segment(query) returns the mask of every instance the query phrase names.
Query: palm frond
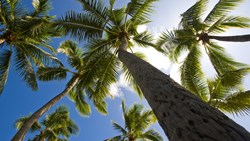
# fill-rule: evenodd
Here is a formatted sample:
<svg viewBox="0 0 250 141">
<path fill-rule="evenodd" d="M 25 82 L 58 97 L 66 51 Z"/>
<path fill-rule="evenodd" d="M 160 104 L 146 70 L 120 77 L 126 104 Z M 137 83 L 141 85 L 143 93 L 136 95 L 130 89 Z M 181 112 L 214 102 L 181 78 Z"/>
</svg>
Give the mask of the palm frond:
<svg viewBox="0 0 250 141">
<path fill-rule="evenodd" d="M 239 92 L 235 93 L 232 95 L 230 95 L 227 97 L 222 101 L 218 101 L 218 108 L 222 110 L 223 111 L 238 115 L 246 115 L 250 114 L 250 91 L 246 91 L 244 92 Z"/>
<path fill-rule="evenodd" d="M 126 129 L 125 129 L 117 123 L 113 121 L 112 122 L 113 128 L 121 133 L 122 133 L 123 136 L 126 136 L 127 134 L 127 133 Z"/>
<path fill-rule="evenodd" d="M 67 75 L 67 72 L 68 70 L 64 68 L 60 67 L 39 67 L 37 72 L 37 76 L 40 81 L 44 81 L 59 80 L 65 79 Z"/>
<path fill-rule="evenodd" d="M 163 139 L 161 135 L 159 133 L 152 129 L 151 129 L 147 131 L 140 136 L 140 138 L 152 141 L 163 141 Z"/>
<path fill-rule="evenodd" d="M 154 47 L 155 49 L 155 46 L 153 42 L 154 39 L 152 38 L 154 38 L 153 35 L 152 35 L 147 31 L 145 31 L 133 37 L 134 44 L 135 43 L 140 47 Z"/>
<path fill-rule="evenodd" d="M 205 78 L 204 78 L 205 76 L 201 68 L 200 60 L 201 54 L 200 50 L 195 46 L 193 48 L 189 53 L 182 65 L 180 69 L 181 73 L 181 81 L 182 85 L 194 94 L 201 98 L 201 99 L 206 100 L 207 98 L 208 91 Z"/>
<path fill-rule="evenodd" d="M 183 53 L 191 49 L 193 45 L 193 44 L 197 42 L 195 38 L 195 37 L 191 36 L 193 35 L 193 31 L 191 30 L 181 29 L 177 29 L 172 31 L 163 32 L 159 40 L 156 44 L 157 48 L 156 49 L 161 51 L 169 56 L 170 61 L 174 62 L 178 62 L 178 60 L 182 53 Z"/>
<path fill-rule="evenodd" d="M 109 93 L 109 89 L 111 85 L 117 81 L 118 71 L 119 67 L 118 69 L 119 64 L 118 60 L 115 55 L 111 54 L 109 54 L 105 56 L 106 57 L 101 59 L 103 59 L 98 66 L 97 71 L 98 72 L 97 79 L 95 87 L 95 93 L 99 94 L 101 97 L 101 94 L 103 98 L 107 96 L 108 95 L 113 96 Z"/>
<path fill-rule="evenodd" d="M 234 61 L 230 56 L 226 54 L 224 48 L 220 47 L 220 46 L 215 44 L 215 43 L 210 42 L 208 47 L 205 48 L 208 50 L 206 50 L 210 60 L 216 71 L 219 76 L 220 76 L 226 73 L 226 72 L 235 70 L 239 67 L 243 67 L 247 66 L 245 64 Z"/>
<path fill-rule="evenodd" d="M 249 21 L 250 23 L 250 19 L 245 17 L 237 16 L 230 16 L 228 17 L 222 17 L 216 21 L 213 25 L 210 26 L 207 30 L 208 33 L 216 33 L 225 32 L 226 29 L 234 27 L 235 28 L 249 28 L 250 26 Z"/>
<path fill-rule="evenodd" d="M 22 50 L 19 50 L 17 47 L 16 49 L 16 53 L 15 60 L 16 70 L 19 71 L 21 77 L 23 77 L 23 79 L 28 85 L 29 86 L 33 89 L 31 90 L 37 90 L 38 88 L 38 87 L 36 79 L 35 73 L 33 69 L 32 64 L 30 62 L 28 57 L 24 54 Z"/>
<path fill-rule="evenodd" d="M 5 85 L 7 81 L 8 73 L 9 71 L 11 58 L 12 52 L 8 50 L 2 50 L 2 53 L 0 55 L 0 94 L 2 93 Z"/>
<path fill-rule="evenodd" d="M 67 59 L 70 66 L 76 69 L 77 69 L 82 66 L 83 66 L 84 62 L 82 58 L 83 54 L 83 52 L 78 46 L 76 42 L 69 40 L 65 40 L 67 41 L 62 42 L 57 50 L 58 52 L 66 54 L 68 57 Z"/>
<path fill-rule="evenodd" d="M 73 89 L 75 90 L 71 90 L 68 95 L 71 101 L 73 101 L 75 103 L 75 107 L 80 115 L 84 116 L 88 116 L 91 112 L 90 106 L 89 105 L 85 100 L 85 96 L 82 90 L 81 91 L 79 90 Z"/>
<path fill-rule="evenodd" d="M 88 12 L 92 17 L 94 17 L 99 20 L 105 24 L 108 22 L 108 8 L 104 6 L 103 2 L 100 0 L 77 0 L 82 4 L 84 11 L 84 12 Z"/>
<path fill-rule="evenodd" d="M 35 65 L 39 66 L 43 66 L 45 65 L 47 66 L 51 64 L 55 66 L 63 66 L 63 65 L 60 61 L 59 59 L 58 59 L 54 56 L 47 52 L 43 50 L 37 46 L 33 44 L 28 43 L 26 44 L 17 44 L 16 47 L 17 47 L 31 59 L 35 64 Z"/>
<path fill-rule="evenodd" d="M 182 20 L 181 18 L 181 23 L 179 23 L 183 26 L 189 26 L 193 27 L 197 30 L 201 30 L 202 29 L 200 21 L 201 16 L 203 15 L 208 2 L 208 0 L 200 0 L 198 1 L 191 7 L 182 14 L 181 13 Z"/>
<path fill-rule="evenodd" d="M 145 23 L 149 22 L 149 15 L 152 13 L 153 9 L 153 4 L 157 1 L 159 0 L 131 0 L 131 2 L 129 2 L 127 6 L 126 13 L 127 13 L 133 18 L 130 20 L 135 21 L 143 21 L 143 23 Z"/>
<path fill-rule="evenodd" d="M 99 38 L 101 37 L 104 30 L 105 30 L 103 26 L 103 22 L 101 22 L 92 17 L 90 14 L 86 13 L 78 13 L 71 11 L 70 11 L 66 13 L 64 17 L 59 18 L 54 24 L 64 29 L 66 33 L 68 33 L 73 37 L 79 40 L 86 39 L 95 38 Z"/>
<path fill-rule="evenodd" d="M 240 85 L 244 82 L 242 82 L 244 77 L 250 72 L 250 68 L 242 68 L 232 71 L 227 72 L 223 75 L 220 78 L 222 85 L 226 87 L 234 87 L 238 85 Z"/>
<path fill-rule="evenodd" d="M 118 30 L 119 31 L 121 31 L 121 28 L 123 25 L 125 17 L 125 8 L 121 8 L 119 9 L 115 9 L 111 10 L 110 17 L 109 16 L 110 20 L 109 18 L 111 24 L 115 26 Z"/>
<path fill-rule="evenodd" d="M 124 137 L 120 135 L 107 139 L 103 140 L 105 141 L 124 141 Z"/>
<path fill-rule="evenodd" d="M 220 0 L 213 8 L 207 16 L 204 21 L 204 23 L 208 24 L 218 20 L 218 18 L 225 16 L 226 16 L 227 13 L 234 9 L 235 9 L 235 7 L 239 5 L 243 0 Z"/>
<path fill-rule="evenodd" d="M 94 101 L 93 102 L 95 107 L 99 113 L 106 115 L 108 114 L 107 107 L 107 103 L 106 102 L 101 100 L 102 99 L 97 98 L 92 100 Z"/>
<path fill-rule="evenodd" d="M 166 54 L 167 54 L 168 50 L 169 47 L 176 42 L 176 36 L 174 31 L 169 31 L 167 30 L 166 32 L 162 32 L 158 40 L 157 41 L 155 49 L 160 52 Z"/>
<path fill-rule="evenodd" d="M 48 14 L 48 11 L 52 8 L 49 0 L 33 0 L 32 4 L 34 8 L 34 12 L 32 13 L 31 14 L 32 17 L 40 16 L 44 16 Z"/>
</svg>

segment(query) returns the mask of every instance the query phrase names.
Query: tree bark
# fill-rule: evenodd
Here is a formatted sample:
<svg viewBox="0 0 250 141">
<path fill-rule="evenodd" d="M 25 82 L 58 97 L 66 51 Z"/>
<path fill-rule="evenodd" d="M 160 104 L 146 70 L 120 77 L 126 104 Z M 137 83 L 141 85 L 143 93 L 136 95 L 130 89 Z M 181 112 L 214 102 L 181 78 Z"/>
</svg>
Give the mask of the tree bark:
<svg viewBox="0 0 250 141">
<path fill-rule="evenodd" d="M 189 92 L 177 83 L 172 80 L 169 76 L 163 73 L 148 63 L 138 58 L 132 54 L 120 49 L 118 52 L 118 57 L 128 69 L 137 83 L 141 89 L 147 101 L 151 107 L 165 133 L 170 141 L 250 141 L 250 136 L 249 132 L 229 118 L 221 112 L 215 108 L 211 107 L 206 103 L 193 94 Z"/>
<path fill-rule="evenodd" d="M 32 115 L 24 124 L 14 136 L 11 141 L 23 141 L 24 138 L 27 133 L 33 124 L 46 112 L 54 105 L 64 97 L 68 94 L 68 93 L 77 83 L 79 79 L 78 77 L 74 79 L 70 85 L 66 88 L 59 94 L 53 98 L 38 110 L 33 114 Z"/>
<path fill-rule="evenodd" d="M 250 41 L 250 34 L 246 34 L 248 35 L 243 35 L 229 36 L 212 36 L 208 35 L 209 40 L 210 39 L 213 39 L 221 41 L 234 42 L 246 42 Z"/>
</svg>

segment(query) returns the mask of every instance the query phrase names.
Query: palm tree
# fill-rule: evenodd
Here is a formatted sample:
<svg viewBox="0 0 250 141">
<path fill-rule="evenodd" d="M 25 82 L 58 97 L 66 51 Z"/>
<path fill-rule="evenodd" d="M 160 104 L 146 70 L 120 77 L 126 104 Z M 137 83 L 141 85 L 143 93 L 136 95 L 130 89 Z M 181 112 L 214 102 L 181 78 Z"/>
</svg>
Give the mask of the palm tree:
<svg viewBox="0 0 250 141">
<path fill-rule="evenodd" d="M 147 100 L 163 129 L 170 140 L 178 141 L 189 140 L 229 140 L 231 141 L 236 140 L 241 141 L 250 139 L 250 134 L 243 128 L 230 119 L 221 112 L 216 109 L 211 107 L 200 99 L 176 83 L 167 75 L 166 75 L 146 62 L 140 59 L 126 50 L 131 50 L 134 44 L 141 46 L 154 46 L 151 42 L 151 37 L 147 32 L 139 33 L 136 31 L 136 27 L 149 21 L 149 15 L 152 9 L 153 3 L 157 0 L 131 0 L 126 7 L 116 9 L 113 7 L 115 0 L 110 0 L 108 6 L 104 5 L 101 0 L 78 0 L 83 6 L 83 13 L 68 12 L 63 18 L 56 21 L 55 25 L 62 27 L 73 37 L 88 41 L 88 47 L 89 51 L 84 57 L 96 63 L 87 64 L 87 67 L 91 70 L 89 74 L 90 78 L 97 78 L 91 81 L 96 82 L 93 93 L 106 93 L 108 89 L 109 84 L 117 79 L 110 79 L 110 75 L 114 76 L 115 72 L 113 60 L 116 60 L 118 53 L 118 58 L 124 65 L 128 73 L 128 78 L 133 78 L 138 85 L 144 96 Z M 111 54 L 112 54 L 109 60 L 103 66 L 98 63 Z M 97 73 L 98 68 L 102 73 Z"/>
<path fill-rule="evenodd" d="M 180 69 L 181 77 L 181 82 L 183 86 L 187 88 L 193 93 L 200 95 L 204 94 L 206 89 L 206 80 L 201 78 L 204 78 L 204 73 L 201 68 L 201 64 L 200 59 L 204 51 L 206 53 L 214 68 L 216 72 L 219 76 L 223 76 L 227 72 L 234 71 L 240 68 L 246 67 L 246 65 L 235 61 L 227 54 L 224 48 L 214 42 L 210 41 L 211 37 L 213 37 L 207 34 L 214 34 L 221 33 L 232 27 L 243 28 L 249 27 L 249 19 L 244 17 L 238 16 L 227 16 L 227 13 L 237 6 L 241 0 L 235 1 L 226 0 L 218 2 L 208 15 L 202 21 L 202 16 L 206 8 L 207 0 L 199 0 L 190 8 L 182 14 L 182 18 L 179 29 L 174 30 L 163 33 L 157 45 L 159 47 L 158 50 L 168 53 L 170 60 L 174 62 L 178 62 L 179 57 L 183 55 L 185 52 L 189 52 L 185 58 L 182 62 Z"/>
<path fill-rule="evenodd" d="M 124 128 L 120 125 L 117 123 L 113 121 L 112 122 L 114 129 L 118 130 L 123 135 L 119 135 L 105 140 L 106 141 L 126 141 L 124 140 L 131 141 L 141 140 L 156 141 L 163 141 L 163 140 L 159 133 L 158 133 L 152 129 L 146 130 L 149 126 L 156 122 L 156 118 L 151 110 L 143 110 L 144 107 L 143 106 L 138 104 L 134 104 L 130 109 L 127 109 L 124 103 L 124 99 L 122 102 L 123 118 L 125 121 L 125 128 Z"/>
<path fill-rule="evenodd" d="M 76 135 L 79 130 L 79 129 L 75 122 L 71 119 L 70 118 L 69 112 L 67 107 L 63 106 L 60 106 L 53 112 L 47 115 L 46 118 L 39 122 L 38 121 L 34 123 L 29 131 L 32 133 L 37 132 L 39 133 L 33 138 L 28 141 L 46 141 L 44 140 L 51 141 L 67 141 L 68 138 L 72 135 Z M 28 120 L 29 116 L 25 116 L 18 119 L 15 123 L 16 128 L 19 129 L 24 125 L 27 120 Z"/>
<path fill-rule="evenodd" d="M 16 69 L 20 74 L 23 79 L 32 90 L 37 90 L 38 88 L 35 75 L 32 64 L 38 66 L 47 65 L 51 63 L 51 62 L 55 65 L 61 65 L 58 59 L 46 51 L 41 48 L 42 47 L 51 51 L 54 52 L 54 49 L 48 45 L 49 38 L 59 36 L 60 30 L 53 28 L 49 22 L 54 16 L 48 16 L 47 12 L 51 9 L 50 5 L 49 0 L 33 0 L 34 11 L 28 11 L 20 4 L 19 0 L 0 0 L 0 58 L 0 94 L 2 93 L 7 79 L 12 57 L 14 54 L 15 65 Z"/>
<path fill-rule="evenodd" d="M 206 102 L 211 106 L 220 110 L 224 112 L 228 112 L 232 114 L 240 115 L 249 114 L 250 108 L 250 91 L 245 91 L 243 87 L 242 86 L 242 81 L 245 76 L 249 73 L 250 69 L 250 68 L 244 68 L 233 71 L 227 72 L 222 76 L 218 76 L 218 74 L 215 78 L 206 80 L 206 83 L 203 83 L 204 87 L 199 87 L 199 82 L 195 81 L 193 81 L 198 83 L 194 84 L 199 92 L 204 92 L 202 93 L 193 93 L 196 95 Z M 192 91 L 192 88 L 186 87 L 188 90 Z M 201 88 L 205 88 L 201 90 L 198 89 Z M 203 79 L 205 78 L 201 78 L 199 79 Z"/>
<path fill-rule="evenodd" d="M 93 90 L 92 85 L 89 81 L 87 75 L 91 70 L 87 68 L 85 60 L 82 57 L 84 53 L 77 45 L 77 43 L 70 40 L 67 40 L 60 44 L 58 51 L 65 54 L 68 58 L 67 59 L 69 65 L 74 69 L 72 70 L 61 67 L 40 67 L 37 72 L 38 79 L 42 81 L 46 81 L 57 80 L 65 79 L 67 75 L 67 72 L 72 74 L 71 78 L 67 84 L 66 88 L 60 93 L 53 98 L 39 109 L 30 116 L 25 123 L 19 130 L 12 139 L 12 141 L 18 141 L 22 140 L 28 131 L 37 120 L 47 111 L 54 105 L 68 94 L 70 99 L 75 103 L 75 106 L 80 115 L 85 116 L 89 115 L 91 112 L 90 106 L 88 104 L 85 100 L 87 96 L 90 100 L 92 100 L 94 105 L 99 112 L 103 114 L 107 114 L 105 98 L 108 96 L 102 93 L 98 94 L 92 92 Z M 103 58 L 104 62 L 105 60 L 110 58 Z M 82 85 L 86 85 L 86 87 L 81 87 Z M 88 85 L 85 84 L 88 83 Z"/>
</svg>

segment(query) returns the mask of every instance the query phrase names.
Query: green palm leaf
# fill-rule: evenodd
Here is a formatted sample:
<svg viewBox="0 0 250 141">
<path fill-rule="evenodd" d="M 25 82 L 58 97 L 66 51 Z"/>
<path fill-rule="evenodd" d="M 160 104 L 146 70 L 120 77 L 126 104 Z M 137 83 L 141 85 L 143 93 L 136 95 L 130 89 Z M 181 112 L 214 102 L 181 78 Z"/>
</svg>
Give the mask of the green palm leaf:
<svg viewBox="0 0 250 141">
<path fill-rule="evenodd" d="M 238 92 L 225 98 L 223 101 L 219 101 L 218 104 L 218 108 L 224 111 L 229 112 L 233 114 L 239 115 L 237 114 L 244 115 L 248 115 L 250 112 L 250 91 L 246 91 L 244 92 Z"/>
<path fill-rule="evenodd" d="M 98 68 L 97 74 L 98 80 L 96 81 L 95 92 L 96 93 L 100 94 L 100 97 L 106 97 L 108 95 L 113 95 L 109 94 L 109 89 L 111 85 L 117 81 L 118 71 L 119 67 L 118 69 L 119 64 L 117 63 L 119 63 L 115 55 L 111 54 L 107 54 L 103 59 L 102 57 L 102 64 L 99 64 L 97 70 Z M 102 95 L 104 96 L 101 96 Z"/>
<path fill-rule="evenodd" d="M 234 61 L 233 59 L 226 54 L 224 48 L 223 48 L 219 46 L 214 43 L 209 43 L 209 47 L 206 47 L 208 56 L 212 63 L 215 69 L 218 74 L 218 75 L 222 75 L 227 72 L 230 71 L 236 70 L 236 67 L 243 67 L 247 66 L 245 64 Z"/>
<path fill-rule="evenodd" d="M 7 80 L 9 70 L 11 58 L 12 52 L 8 50 L 3 50 L 1 54 L 0 55 L 0 94 L 2 93 Z"/>
<path fill-rule="evenodd" d="M 16 48 L 16 53 L 15 60 L 16 70 L 20 72 L 20 76 L 22 76 L 24 81 L 34 90 L 37 90 L 38 88 L 37 82 L 36 79 L 35 73 L 32 67 L 32 65 L 29 60 L 27 56 L 23 53 L 24 52 Z"/>
<path fill-rule="evenodd" d="M 17 47 L 25 54 L 29 57 L 30 57 L 30 61 L 31 60 L 38 66 L 42 66 L 46 65 L 46 66 L 51 64 L 57 66 L 63 66 L 63 64 L 54 56 L 47 52 L 43 50 L 37 46 L 33 44 L 28 43 L 26 44 L 18 44 Z"/>
<path fill-rule="evenodd" d="M 142 135 L 141 134 L 141 138 L 144 139 L 152 141 L 163 141 L 163 139 L 160 134 L 152 129 L 151 129 L 147 131 Z"/>
<path fill-rule="evenodd" d="M 241 85 L 244 77 L 250 72 L 250 68 L 243 68 L 239 69 L 232 71 L 227 72 L 223 75 L 222 75 L 220 79 L 221 79 L 221 82 L 223 86 L 228 87 L 232 87 L 232 88 L 238 85 Z"/>
<path fill-rule="evenodd" d="M 155 47 L 155 45 L 153 43 L 154 37 L 147 31 L 145 31 L 139 34 L 134 37 L 133 38 L 134 43 L 140 47 Z"/>
<path fill-rule="evenodd" d="M 208 0 L 200 0 L 198 1 L 191 7 L 182 14 L 181 13 L 182 18 L 181 23 L 183 26 L 189 26 L 193 27 L 197 30 L 198 30 L 202 28 L 200 23 L 200 19 L 202 15 L 203 15 L 208 2 Z"/>
<path fill-rule="evenodd" d="M 214 7 L 207 16 L 203 22 L 208 24 L 218 20 L 218 18 L 225 16 L 226 16 L 226 14 L 232 10 L 242 2 L 244 0 L 220 0 Z"/>
<path fill-rule="evenodd" d="M 125 138 L 123 136 L 119 135 L 108 139 L 103 140 L 105 141 L 124 141 Z"/>
<path fill-rule="evenodd" d="M 213 25 L 210 26 L 207 30 L 208 33 L 216 33 L 225 32 L 225 30 L 232 27 L 241 28 L 248 28 L 250 27 L 249 23 L 250 19 L 248 18 L 237 16 L 231 16 L 227 17 L 222 17 L 216 21 Z"/>
<path fill-rule="evenodd" d="M 208 91 L 205 79 L 204 76 L 205 78 L 203 71 L 201 70 L 201 66 L 200 61 L 201 53 L 199 49 L 195 46 L 194 46 L 192 50 L 191 50 L 180 68 L 181 74 L 181 81 L 182 85 L 194 94 L 198 96 L 202 99 L 205 100 L 207 99 L 206 95 L 208 94 Z"/>
<path fill-rule="evenodd" d="M 77 43 L 73 41 L 69 40 L 62 42 L 59 47 L 58 50 L 58 52 L 66 54 L 68 56 L 67 61 L 68 59 L 68 64 L 72 67 L 76 69 L 77 69 L 85 64 L 84 63 L 84 62 L 82 58 L 83 54 L 83 51 L 79 48 L 78 47 Z"/>
<path fill-rule="evenodd" d="M 113 121 L 112 122 L 113 128 L 121 133 L 122 133 L 122 134 L 124 137 L 127 133 L 126 129 L 125 129 L 117 123 Z"/>
<path fill-rule="evenodd" d="M 73 37 L 79 40 L 85 39 L 96 38 L 100 38 L 102 35 L 103 30 L 104 32 L 103 22 L 101 22 L 98 20 L 94 18 L 89 14 L 85 13 L 76 13 L 72 11 L 65 13 L 65 16 L 57 20 L 55 23 L 58 27 L 62 27 L 65 31 L 65 32 L 70 34 Z"/>
<path fill-rule="evenodd" d="M 44 81 L 59 80 L 65 79 L 67 75 L 67 72 L 68 70 L 64 68 L 60 67 L 55 67 L 57 68 L 51 67 L 39 67 L 37 72 L 37 76 L 39 80 Z"/>
<path fill-rule="evenodd" d="M 70 94 L 68 95 L 71 101 L 73 101 L 75 103 L 75 107 L 80 114 L 80 115 L 84 116 L 88 116 L 91 112 L 91 110 L 89 104 L 87 104 L 85 100 L 85 96 L 83 92 L 84 91 L 77 91 L 76 93 L 76 90 L 72 90 L 68 93 Z"/>
<path fill-rule="evenodd" d="M 33 0 L 32 4 L 34 8 L 34 12 L 30 14 L 32 15 L 31 16 L 35 17 L 38 16 L 42 16 L 47 15 L 49 10 L 52 8 L 50 4 L 50 1 L 48 0 Z"/>
<path fill-rule="evenodd" d="M 127 13 L 133 18 L 130 20 L 135 21 L 140 21 L 140 22 L 145 24 L 145 23 L 149 22 L 149 15 L 152 13 L 153 9 L 153 3 L 157 1 L 158 0 L 131 0 L 131 1 L 127 6 L 126 13 Z"/>
<path fill-rule="evenodd" d="M 102 1 L 98 0 L 78 0 L 82 5 L 84 10 L 89 13 L 89 14 L 97 19 L 98 19 L 105 24 L 106 23 L 108 22 L 107 17 L 108 19 L 108 10 L 104 5 Z"/>
</svg>

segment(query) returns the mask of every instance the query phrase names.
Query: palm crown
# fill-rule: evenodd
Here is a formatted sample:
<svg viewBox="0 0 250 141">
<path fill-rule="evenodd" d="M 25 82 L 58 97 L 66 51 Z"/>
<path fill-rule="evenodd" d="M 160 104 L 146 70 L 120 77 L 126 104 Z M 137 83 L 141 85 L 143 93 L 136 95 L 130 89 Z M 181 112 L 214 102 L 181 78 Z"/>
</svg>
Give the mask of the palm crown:
<svg viewBox="0 0 250 141">
<path fill-rule="evenodd" d="M 171 60 L 174 61 L 178 61 L 178 59 L 184 52 L 189 51 L 185 59 L 184 59 L 180 68 L 182 85 L 187 88 L 192 92 L 196 94 L 202 95 L 206 89 L 206 81 L 204 78 L 204 73 L 201 68 L 201 64 L 200 59 L 202 55 L 202 49 L 207 54 L 215 70 L 219 76 L 223 76 L 226 72 L 230 71 L 234 71 L 240 68 L 246 67 L 246 65 L 235 61 L 227 54 L 225 52 L 224 48 L 214 42 L 210 41 L 207 37 L 207 34 L 212 34 L 224 32 L 227 29 L 233 27 L 244 28 L 249 27 L 249 19 L 244 17 L 236 16 L 227 16 L 227 13 L 233 9 L 241 2 L 241 0 L 235 1 L 226 0 L 218 2 L 208 15 L 202 21 L 202 16 L 208 1 L 206 0 L 199 0 L 190 8 L 182 14 L 182 18 L 179 29 L 174 30 L 163 33 L 158 43 L 158 50 L 163 51 L 168 53 Z"/>
<path fill-rule="evenodd" d="M 55 141 L 67 141 L 68 138 L 72 135 L 78 134 L 77 133 L 79 129 L 75 122 L 71 119 L 70 118 L 68 109 L 64 106 L 60 106 L 53 112 L 47 115 L 45 119 L 44 118 L 41 122 L 37 122 L 33 124 L 30 130 L 31 133 L 39 132 L 35 137 L 29 140 L 30 141 L 38 141 L 42 140 Z M 17 120 L 15 124 L 16 128 L 18 129 L 22 127 L 24 123 L 29 117 L 30 116 L 25 116 L 27 117 L 22 117 Z"/>
<path fill-rule="evenodd" d="M 82 4 L 83 8 L 83 13 L 76 13 L 72 11 L 68 12 L 65 16 L 55 22 L 59 27 L 63 27 L 67 33 L 76 38 L 80 40 L 84 39 L 88 41 L 86 45 L 88 52 L 84 54 L 84 58 L 89 60 L 87 64 L 89 70 L 85 76 L 84 76 L 86 80 L 90 80 L 89 83 L 96 84 L 93 93 L 109 94 L 109 87 L 112 83 L 116 81 L 117 77 L 116 77 L 120 71 L 120 64 L 116 55 L 119 48 L 122 43 L 123 38 L 129 39 L 128 49 L 132 50 L 133 45 L 146 46 L 153 46 L 152 42 L 152 36 L 148 32 L 138 33 L 136 29 L 140 25 L 145 24 L 149 22 L 148 18 L 150 13 L 152 9 L 152 4 L 157 0 L 133 0 L 129 2 L 127 6 L 117 9 L 114 8 L 115 0 L 110 0 L 107 6 L 100 0 L 77 0 Z M 138 87 L 125 66 L 121 68 L 125 71 L 126 76 L 126 80 L 132 85 L 139 94 L 141 94 L 139 87 Z M 86 83 L 82 83 L 81 87 L 86 86 Z"/>
<path fill-rule="evenodd" d="M 124 141 L 126 140 L 131 141 L 142 140 L 157 141 L 161 141 L 163 140 L 161 136 L 157 132 L 152 129 L 146 130 L 149 126 L 156 122 L 156 118 L 151 110 L 143 110 L 143 106 L 138 104 L 133 105 L 131 108 L 127 109 L 123 101 L 122 103 L 123 117 L 125 121 L 125 128 L 124 128 L 115 122 L 112 122 L 114 128 L 122 134 L 105 140 L 106 141 Z"/>
<path fill-rule="evenodd" d="M 7 80 L 11 59 L 14 52 L 15 58 L 15 65 L 16 69 L 20 74 L 25 82 L 34 90 L 37 90 L 38 86 L 35 77 L 35 73 L 33 69 L 32 63 L 38 66 L 47 65 L 51 63 L 51 62 L 56 65 L 61 65 L 59 61 L 54 56 L 39 47 L 43 47 L 51 51 L 55 51 L 52 47 L 48 45 L 49 38 L 59 36 L 59 29 L 53 28 L 49 22 L 53 17 L 48 15 L 47 13 L 50 9 L 50 5 L 49 0 L 34 0 L 33 3 L 34 11 L 28 11 L 21 6 L 19 0 L 1 0 L 0 3 L 0 61 L 0 93 L 2 93 L 5 84 Z"/>
</svg>

